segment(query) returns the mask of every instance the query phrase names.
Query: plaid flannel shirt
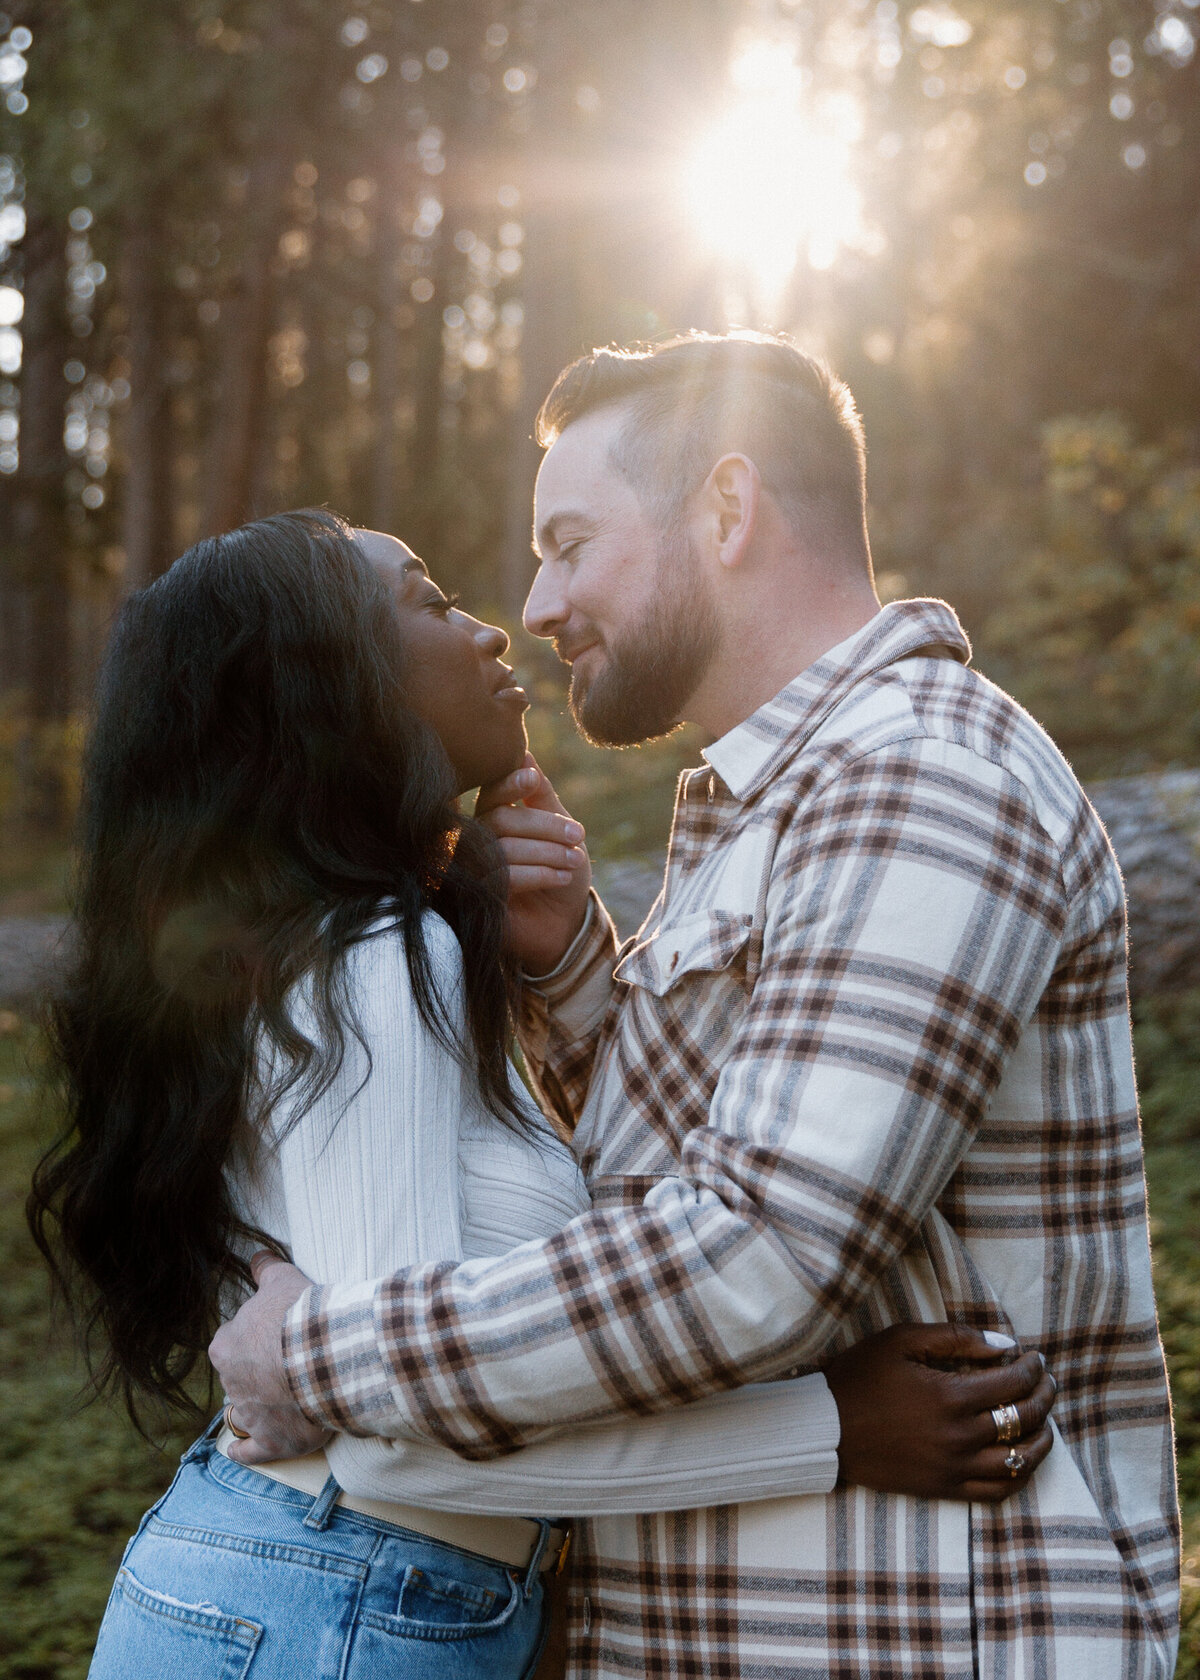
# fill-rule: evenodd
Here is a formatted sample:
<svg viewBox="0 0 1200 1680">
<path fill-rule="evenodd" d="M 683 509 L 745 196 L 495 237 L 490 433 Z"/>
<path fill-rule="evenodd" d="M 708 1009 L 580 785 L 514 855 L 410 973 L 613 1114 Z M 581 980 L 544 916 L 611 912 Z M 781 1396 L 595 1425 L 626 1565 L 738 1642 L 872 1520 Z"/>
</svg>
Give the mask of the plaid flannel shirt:
<svg viewBox="0 0 1200 1680">
<path fill-rule="evenodd" d="M 970 651 L 953 612 L 940 602 L 894 603 L 712 747 L 680 784 L 662 895 L 620 956 L 603 913 L 554 976 L 526 987 L 521 1039 L 545 1099 L 571 1121 L 595 1206 L 560 1233 L 495 1260 L 419 1267 L 373 1285 L 315 1288 L 294 1308 L 283 1335 L 288 1374 L 304 1411 L 335 1429 L 436 1438 L 470 1459 L 502 1454 L 578 1418 L 656 1411 L 721 1388 L 806 1367 L 889 1322 L 947 1317 L 1005 1331 L 1045 1353 L 1059 1381 L 1055 1447 L 1026 1490 L 999 1508 L 923 1501 L 857 1489 L 685 1513 L 592 1519 L 582 1525 L 572 1582 L 571 1674 L 592 1677 L 956 1676 L 964 1680 L 1169 1680 L 1177 1637 L 1178 1535 L 1168 1397 L 1152 1292 L 1125 980 L 1124 905 L 1119 873 L 1102 829 L 1063 758 L 1023 710 L 967 667 Z"/>
</svg>

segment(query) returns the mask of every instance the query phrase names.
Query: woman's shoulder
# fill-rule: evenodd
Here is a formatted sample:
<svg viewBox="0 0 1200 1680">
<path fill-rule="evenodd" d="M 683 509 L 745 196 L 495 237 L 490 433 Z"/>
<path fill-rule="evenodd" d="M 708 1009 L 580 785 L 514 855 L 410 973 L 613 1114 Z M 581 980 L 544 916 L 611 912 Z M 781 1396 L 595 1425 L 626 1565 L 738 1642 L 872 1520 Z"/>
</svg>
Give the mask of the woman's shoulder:
<svg viewBox="0 0 1200 1680">
<path fill-rule="evenodd" d="M 409 932 L 401 916 L 383 909 L 377 918 L 365 927 L 361 935 L 347 951 L 345 957 L 347 975 L 355 989 L 369 997 L 380 988 L 411 999 L 412 987 L 409 959 Z M 457 938 L 450 926 L 436 911 L 426 909 L 420 918 L 420 939 L 429 975 L 444 1005 L 452 1007 L 462 977 L 463 957 Z"/>
</svg>

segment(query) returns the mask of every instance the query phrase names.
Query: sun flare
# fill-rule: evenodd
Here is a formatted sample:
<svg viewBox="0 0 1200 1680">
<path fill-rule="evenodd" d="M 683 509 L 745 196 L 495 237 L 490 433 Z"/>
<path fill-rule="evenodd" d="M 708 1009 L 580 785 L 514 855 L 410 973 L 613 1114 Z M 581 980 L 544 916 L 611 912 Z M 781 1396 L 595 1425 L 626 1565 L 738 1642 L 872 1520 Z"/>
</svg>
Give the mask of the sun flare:
<svg viewBox="0 0 1200 1680">
<path fill-rule="evenodd" d="M 767 305 L 776 298 L 800 261 L 818 269 L 830 268 L 844 245 L 854 242 L 861 228 L 862 202 L 852 174 L 854 147 L 861 135 L 861 118 L 852 100 L 840 95 L 812 99 L 790 50 L 767 41 L 748 44 L 731 67 L 734 92 L 730 105 L 696 141 L 685 162 L 682 185 L 689 214 L 703 243 Z"/>
</svg>

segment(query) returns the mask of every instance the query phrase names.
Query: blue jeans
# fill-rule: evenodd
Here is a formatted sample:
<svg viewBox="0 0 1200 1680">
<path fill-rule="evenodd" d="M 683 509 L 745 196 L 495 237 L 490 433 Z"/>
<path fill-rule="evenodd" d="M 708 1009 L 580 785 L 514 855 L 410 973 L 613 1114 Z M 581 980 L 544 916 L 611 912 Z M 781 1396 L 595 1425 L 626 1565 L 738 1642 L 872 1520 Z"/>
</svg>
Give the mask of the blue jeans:
<svg viewBox="0 0 1200 1680">
<path fill-rule="evenodd" d="M 88 1680 L 390 1680 L 524 1680 L 535 1668 L 544 1636 L 544 1593 L 536 1559 L 522 1571 L 332 1504 L 338 1488 L 332 1480 L 316 1499 L 230 1461 L 214 1449 L 218 1420 L 184 1456 L 171 1488 L 144 1518 L 125 1553 L 100 1630 Z"/>
</svg>

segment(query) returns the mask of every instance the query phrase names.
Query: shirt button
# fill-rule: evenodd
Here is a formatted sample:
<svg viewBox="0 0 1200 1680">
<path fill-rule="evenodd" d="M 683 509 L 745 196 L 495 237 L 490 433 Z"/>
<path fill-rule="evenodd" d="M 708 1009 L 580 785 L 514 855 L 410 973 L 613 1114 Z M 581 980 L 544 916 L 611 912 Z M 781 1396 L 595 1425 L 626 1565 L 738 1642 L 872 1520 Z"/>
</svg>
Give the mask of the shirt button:
<svg viewBox="0 0 1200 1680">
<path fill-rule="evenodd" d="M 583 1601 L 583 1631 L 585 1635 L 590 1632 L 592 1613 L 592 1607 L 590 1597 L 585 1597 Z"/>
</svg>

